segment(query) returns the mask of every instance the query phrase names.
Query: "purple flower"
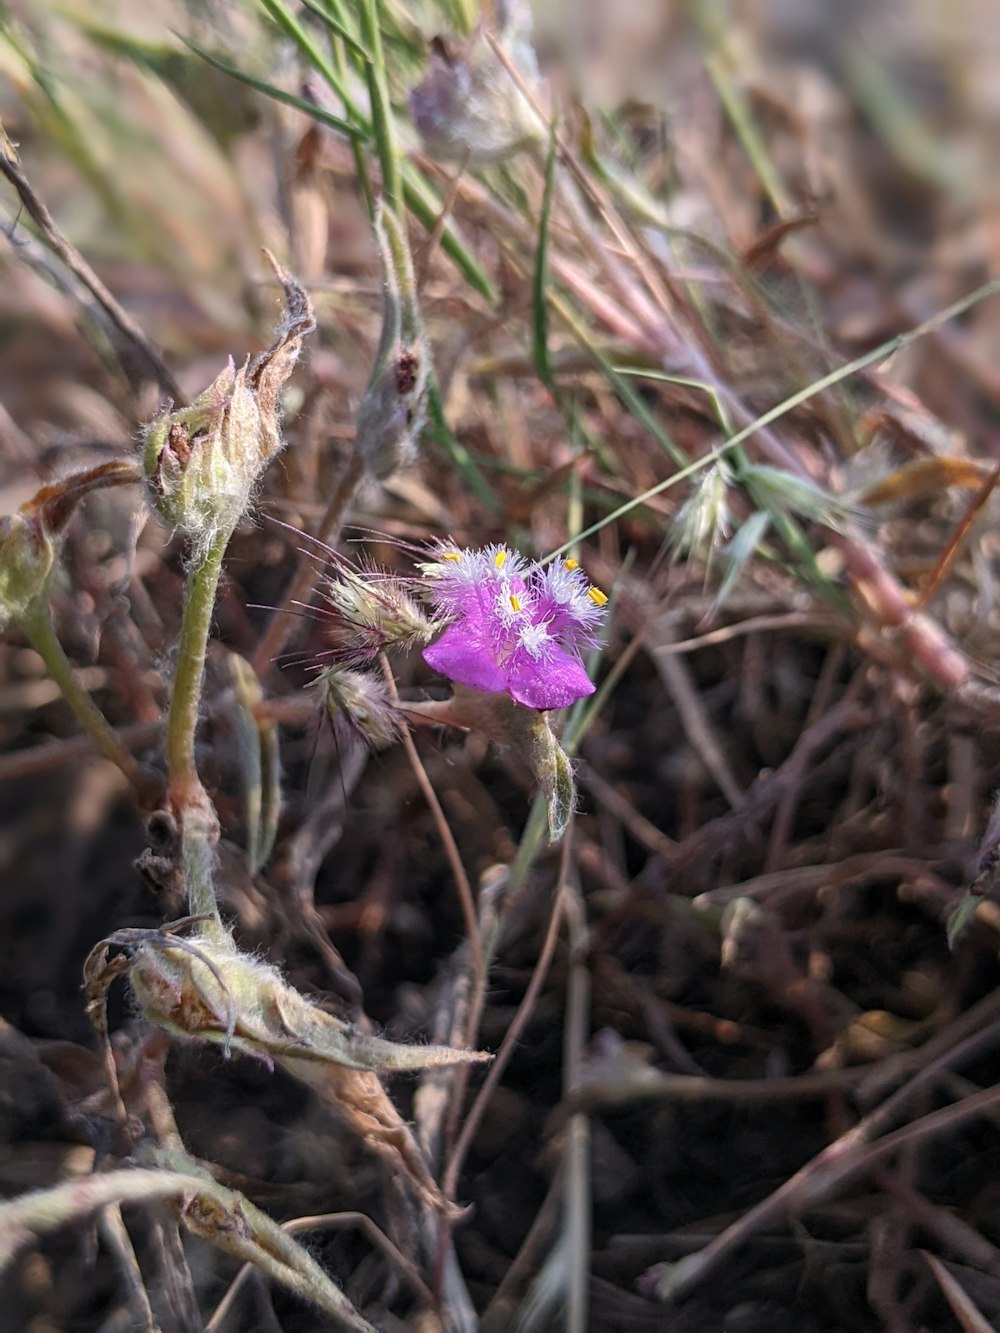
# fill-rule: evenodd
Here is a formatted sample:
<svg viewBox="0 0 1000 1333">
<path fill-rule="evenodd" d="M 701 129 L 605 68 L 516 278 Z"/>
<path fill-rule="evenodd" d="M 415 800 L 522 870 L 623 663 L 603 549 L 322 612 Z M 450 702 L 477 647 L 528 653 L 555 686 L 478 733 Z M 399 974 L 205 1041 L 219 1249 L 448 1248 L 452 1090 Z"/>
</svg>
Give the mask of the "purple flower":
<svg viewBox="0 0 1000 1333">
<path fill-rule="evenodd" d="M 437 613 L 452 620 L 438 640 L 423 652 L 426 662 L 453 681 L 483 692 L 506 692 L 518 703 L 537 710 L 562 708 L 595 691 L 580 658 L 580 649 L 594 646 L 608 597 L 591 585 L 573 560 L 542 566 L 501 545 L 471 551 L 439 546 L 432 562 L 421 566 Z"/>
</svg>

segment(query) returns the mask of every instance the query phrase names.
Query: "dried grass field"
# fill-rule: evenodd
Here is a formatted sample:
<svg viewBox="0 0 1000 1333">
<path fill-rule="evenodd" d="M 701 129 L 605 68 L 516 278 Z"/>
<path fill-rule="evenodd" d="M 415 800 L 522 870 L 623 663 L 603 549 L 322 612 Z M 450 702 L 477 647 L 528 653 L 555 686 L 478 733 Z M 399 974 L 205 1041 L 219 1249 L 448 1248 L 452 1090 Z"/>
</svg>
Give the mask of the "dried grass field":
<svg viewBox="0 0 1000 1333">
<path fill-rule="evenodd" d="M 1000 218 L 996 173 L 1000 16 L 987 0 L 534 0 L 3 0 L 0 25 L 0 1331 L 402 1332 L 979 1333 L 1000 1327 L 1000 804 Z"/>
</svg>

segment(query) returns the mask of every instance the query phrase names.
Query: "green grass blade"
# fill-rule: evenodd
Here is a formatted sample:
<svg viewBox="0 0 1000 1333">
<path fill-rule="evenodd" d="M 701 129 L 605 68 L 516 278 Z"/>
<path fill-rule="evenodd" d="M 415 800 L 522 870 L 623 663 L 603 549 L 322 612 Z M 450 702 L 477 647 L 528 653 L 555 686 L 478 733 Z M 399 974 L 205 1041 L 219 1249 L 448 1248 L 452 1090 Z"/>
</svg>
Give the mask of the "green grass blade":
<svg viewBox="0 0 1000 1333">
<path fill-rule="evenodd" d="M 499 304 L 499 295 L 485 272 L 453 231 L 446 227 L 440 239 L 440 247 L 452 260 L 471 286 L 492 305 Z M 432 232 L 440 212 L 441 205 L 424 179 L 412 169 L 404 168 L 403 195 L 408 208 L 428 232 Z"/>
<path fill-rule="evenodd" d="M 437 382 L 432 378 L 428 388 L 428 423 L 424 430 L 443 450 L 470 490 L 495 514 L 501 511 L 500 503 L 469 453 L 451 430 L 446 419 Z"/>
<path fill-rule="evenodd" d="M 367 54 L 363 45 L 347 26 L 341 15 L 332 12 L 331 7 L 319 0 L 301 0 L 304 7 L 314 14 L 339 38 L 355 57 L 363 61 L 367 59 Z"/>
<path fill-rule="evenodd" d="M 381 33 L 376 0 L 362 0 L 359 13 L 362 33 L 368 52 L 365 69 L 370 101 L 372 133 L 382 172 L 382 186 L 387 205 L 397 216 L 401 216 L 404 203 L 399 155 L 393 111 L 389 95 Z"/>
<path fill-rule="evenodd" d="M 669 456 L 680 466 L 688 465 L 688 458 L 656 418 L 641 397 L 595 344 L 585 326 L 575 315 L 567 304 L 560 300 L 557 305 L 561 317 L 584 349 L 635 418 L 643 424 Z"/>
<path fill-rule="evenodd" d="M 311 102 L 283 90 L 240 69 L 208 51 L 189 39 L 183 38 L 186 45 L 205 62 L 243 84 L 273 99 L 303 112 L 315 120 L 356 141 L 366 141 L 368 137 L 366 130 L 328 112 Z"/>
<path fill-rule="evenodd" d="M 306 29 L 280 0 L 259 0 L 260 4 L 279 27 L 296 45 L 313 68 L 320 73 L 341 100 L 349 115 L 360 124 L 364 123 L 364 116 L 353 100 L 338 70 L 334 67 Z"/>
<path fill-rule="evenodd" d="M 181 38 L 191 50 L 210 65 L 252 89 L 305 113 L 314 120 L 350 138 L 354 144 L 367 143 L 371 138 L 371 129 L 363 117 L 355 116 L 354 103 L 344 99 L 353 120 L 347 121 L 306 100 L 247 73 L 189 39 Z M 498 294 L 484 271 L 453 231 L 446 228 L 441 238 L 440 246 L 474 289 L 493 306 L 499 301 Z M 428 232 L 433 230 L 440 208 L 429 186 L 417 173 L 411 172 L 403 176 L 403 196 L 407 207 Z M 261 0 L 261 3 L 273 3 L 273 0 Z"/>
<path fill-rule="evenodd" d="M 584 540 L 633 510 L 716 462 L 719 456 L 736 447 L 765 427 L 773 423 L 830 387 L 883 360 L 990 297 L 1000 294 L 1000 279 L 994 279 L 955 302 L 912 329 L 896 336 L 795 393 L 764 413 L 721 444 L 710 454 L 682 468 L 678 472 L 625 503 L 579 535 L 579 540 Z M 551 554 L 556 557 L 568 548 L 568 543 Z"/>
</svg>

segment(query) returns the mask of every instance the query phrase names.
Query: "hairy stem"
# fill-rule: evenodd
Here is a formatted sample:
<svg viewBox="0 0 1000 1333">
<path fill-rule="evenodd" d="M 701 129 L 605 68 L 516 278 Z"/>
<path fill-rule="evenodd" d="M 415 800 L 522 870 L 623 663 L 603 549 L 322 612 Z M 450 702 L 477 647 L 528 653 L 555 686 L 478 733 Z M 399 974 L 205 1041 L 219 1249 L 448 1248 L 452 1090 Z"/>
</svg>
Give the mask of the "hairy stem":
<svg viewBox="0 0 1000 1333">
<path fill-rule="evenodd" d="M 181 1156 L 181 1170 L 124 1169 L 32 1192 L 0 1205 L 0 1270 L 37 1237 L 82 1219 L 107 1204 L 146 1203 L 172 1198 L 181 1201 L 183 1220 L 189 1229 L 219 1248 L 250 1263 L 331 1315 L 339 1327 L 362 1333 L 375 1333 L 373 1326 L 363 1318 L 307 1252 L 275 1222 L 238 1193 L 220 1185 Z"/>
<path fill-rule="evenodd" d="M 175 814 L 180 814 L 192 804 L 198 804 L 203 792 L 195 760 L 195 738 L 198 720 L 207 646 L 223 558 L 231 532 L 228 526 L 218 532 L 203 554 L 196 558 L 187 575 L 176 668 L 166 730 L 166 756 L 168 769 L 170 806 Z"/>
<path fill-rule="evenodd" d="M 395 214 L 400 215 L 403 200 L 398 148 L 392 109 L 387 83 L 377 0 L 362 0 L 358 14 L 362 36 L 369 52 L 366 70 L 371 110 L 372 133 L 378 154 L 382 175 L 382 189 L 388 205 Z"/>
<path fill-rule="evenodd" d="M 169 806 L 180 827 L 182 865 L 191 915 L 204 916 L 221 927 L 213 876 L 213 846 L 218 836 L 218 820 L 213 806 L 200 780 L 194 753 L 208 640 L 224 556 L 232 530 L 231 526 L 221 527 L 205 550 L 196 556 L 187 575 L 175 677 L 168 716 L 165 745 L 169 786 Z"/>
</svg>

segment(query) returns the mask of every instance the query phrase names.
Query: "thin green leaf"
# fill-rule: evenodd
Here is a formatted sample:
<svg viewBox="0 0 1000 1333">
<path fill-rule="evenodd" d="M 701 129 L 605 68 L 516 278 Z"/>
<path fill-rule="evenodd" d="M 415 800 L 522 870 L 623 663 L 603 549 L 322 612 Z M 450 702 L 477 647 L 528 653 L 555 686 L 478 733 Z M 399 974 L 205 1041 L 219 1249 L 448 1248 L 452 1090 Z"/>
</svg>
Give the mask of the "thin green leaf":
<svg viewBox="0 0 1000 1333">
<path fill-rule="evenodd" d="M 772 505 L 797 513 L 804 517 L 834 529 L 843 527 L 845 519 L 862 520 L 865 512 L 859 507 L 853 507 L 806 478 L 796 476 L 782 469 L 762 464 L 746 464 L 737 469 L 736 476 L 759 506 Z"/>
<path fill-rule="evenodd" d="M 304 7 L 317 16 L 336 36 L 340 38 L 351 53 L 365 62 L 368 58 L 367 52 L 362 44 L 346 25 L 341 17 L 332 13 L 330 8 L 319 0 L 301 0 Z"/>
<path fill-rule="evenodd" d="M 441 447 L 454 467 L 458 470 L 469 489 L 494 513 L 499 513 L 501 505 L 470 454 L 450 429 L 445 416 L 437 382 L 432 376 L 428 391 L 428 423 L 425 429 L 426 435 Z"/>
<path fill-rule="evenodd" d="M 549 225 L 553 196 L 557 150 L 556 122 L 554 117 L 551 126 L 548 152 L 546 162 L 545 179 L 532 291 L 533 303 L 532 342 L 532 356 L 540 380 L 555 396 L 556 386 L 549 355 L 548 336 L 548 310 L 547 301 Z"/>
<path fill-rule="evenodd" d="M 363 128 L 352 124 L 324 110 L 314 103 L 287 92 L 236 67 L 219 57 L 214 55 L 191 40 L 182 38 L 186 45 L 196 54 L 207 63 L 245 85 L 252 88 L 273 99 L 303 112 L 315 120 L 356 141 L 366 141 L 369 133 Z"/>
<path fill-rule="evenodd" d="M 399 216 L 404 203 L 401 171 L 394 116 L 389 95 L 381 33 L 378 15 L 377 0 L 361 0 L 359 15 L 363 36 L 368 49 L 368 57 L 365 69 L 370 101 L 372 133 L 382 172 L 383 193 L 390 209 Z M 277 0 L 263 0 L 264 3 L 275 3 Z"/>
<path fill-rule="evenodd" d="M 566 303 L 559 299 L 555 304 L 563 320 L 569 327 L 574 336 L 608 380 L 614 390 L 636 418 L 647 428 L 656 440 L 675 462 L 682 466 L 687 464 L 687 456 L 677 445 L 655 417 L 641 397 L 595 344 L 586 328 Z"/>
<path fill-rule="evenodd" d="M 767 511 L 774 526 L 795 562 L 795 574 L 809 584 L 832 606 L 849 615 L 851 608 L 850 599 L 836 586 L 820 566 L 815 553 L 796 522 L 787 512 L 775 505 L 771 505 Z"/>
<path fill-rule="evenodd" d="M 718 456 L 736 447 L 761 429 L 772 424 L 796 408 L 831 387 L 902 349 L 985 300 L 1000 293 L 1000 278 L 982 285 L 909 331 L 896 336 L 788 397 L 744 427 L 728 440 L 719 445 L 713 453 L 686 466 L 668 478 L 631 499 L 579 535 L 578 541 L 585 539 L 715 462 Z M 569 547 L 567 543 L 552 554 L 553 558 Z"/>
<path fill-rule="evenodd" d="M 491 305 L 498 305 L 499 295 L 485 272 L 451 228 L 447 226 L 440 239 L 440 248 L 451 258 L 465 278 Z M 412 168 L 403 164 L 403 195 L 408 208 L 429 233 L 433 232 L 441 211 L 441 203 L 423 177 Z"/>
<path fill-rule="evenodd" d="M 203 60 L 239 82 L 302 112 L 314 120 L 350 138 L 354 144 L 367 143 L 371 137 L 370 126 L 360 117 L 347 121 L 306 100 L 251 75 L 208 51 L 189 39 L 181 37 L 186 45 Z M 448 255 L 469 283 L 491 304 L 497 304 L 498 294 L 486 274 L 451 229 L 446 228 L 440 240 L 441 250 Z M 407 206 L 428 233 L 433 230 L 440 206 L 424 180 L 415 173 L 404 174 L 403 195 Z M 355 116 L 354 103 L 344 99 L 351 116 Z"/>
<path fill-rule="evenodd" d="M 946 937 L 949 948 L 954 951 L 969 931 L 975 918 L 978 907 L 983 900 L 983 895 L 967 892 L 962 897 L 947 919 L 946 928 Z"/>
<path fill-rule="evenodd" d="M 340 98 L 349 114 L 361 124 L 365 120 L 351 97 L 339 73 L 330 62 L 325 54 L 317 45 L 312 36 L 293 14 L 284 5 L 281 0 L 259 0 L 259 2 L 275 22 L 298 47 L 309 63 L 327 82 Z"/>
<path fill-rule="evenodd" d="M 711 385 L 696 379 L 634 366 L 619 366 L 615 368 L 619 374 L 637 378 L 647 379 L 655 382 L 670 383 L 699 390 L 707 395 L 712 403 L 717 421 L 727 436 L 732 433 L 732 426 L 726 409 L 717 390 Z"/>
</svg>

